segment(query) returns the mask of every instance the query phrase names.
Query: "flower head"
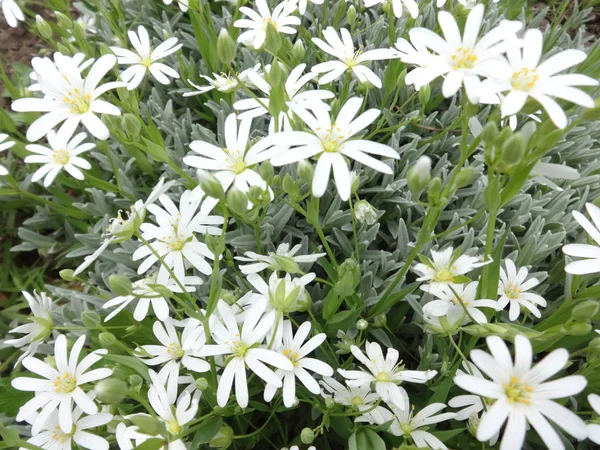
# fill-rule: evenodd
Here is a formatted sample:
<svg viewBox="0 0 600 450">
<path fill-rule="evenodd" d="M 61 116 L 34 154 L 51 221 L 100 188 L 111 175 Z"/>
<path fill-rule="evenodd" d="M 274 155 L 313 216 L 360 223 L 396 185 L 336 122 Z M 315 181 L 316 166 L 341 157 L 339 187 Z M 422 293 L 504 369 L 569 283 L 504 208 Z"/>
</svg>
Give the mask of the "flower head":
<svg viewBox="0 0 600 450">
<path fill-rule="evenodd" d="M 535 317 L 540 318 L 541 316 L 538 306 L 545 307 L 547 303 L 545 299 L 539 295 L 528 291 L 540 284 L 540 281 L 534 278 L 527 279 L 528 270 L 522 266 L 518 271 L 515 265 L 510 259 L 506 259 L 505 264 L 506 270 L 500 267 L 500 280 L 498 288 L 498 294 L 500 297 L 498 301 L 499 309 L 504 309 L 510 302 L 509 318 L 512 322 L 520 316 L 521 306 L 531 312 Z"/>
<path fill-rule="evenodd" d="M 26 21 L 23 13 L 17 4 L 14 0 L 0 0 L 1 5 L 3 14 L 8 25 L 14 28 L 18 26 L 18 21 Z"/>
<path fill-rule="evenodd" d="M 403 9 L 406 9 L 413 19 L 417 19 L 419 11 L 417 2 L 414 0 L 391 0 L 393 10 L 395 17 L 400 18 L 403 13 Z M 371 7 L 377 4 L 384 3 L 390 0 L 365 0 L 365 7 Z"/>
<path fill-rule="evenodd" d="M 249 18 L 236 20 L 234 26 L 238 28 L 246 28 L 248 30 L 240 34 L 237 41 L 246 45 L 251 45 L 256 49 L 261 48 L 266 39 L 267 29 L 270 24 L 277 32 L 291 35 L 297 33 L 293 26 L 297 26 L 301 23 L 300 18 L 290 15 L 297 10 L 297 4 L 296 0 L 285 0 L 278 4 L 271 13 L 266 0 L 256 0 L 257 12 L 245 6 L 238 9 Z"/>
<path fill-rule="evenodd" d="M 486 323 L 487 319 L 484 313 L 478 309 L 484 307 L 496 310 L 501 308 L 497 301 L 489 299 L 476 299 L 477 294 L 478 282 L 476 281 L 466 284 L 450 284 L 441 288 L 439 291 L 434 290 L 433 295 L 439 298 L 426 304 L 423 309 L 425 314 L 439 317 L 447 315 L 450 309 L 457 308 L 463 311 L 466 310 L 471 317 L 478 323 Z"/>
<path fill-rule="evenodd" d="M 235 259 L 249 264 L 240 265 L 239 268 L 242 273 L 246 275 L 254 273 L 258 273 L 266 269 L 272 270 L 273 272 L 282 271 L 292 274 L 301 272 L 298 264 L 311 264 L 315 262 L 320 258 L 326 255 L 326 253 L 318 253 L 310 255 L 296 255 L 302 247 L 302 244 L 297 244 L 290 249 L 290 244 L 286 243 L 282 243 L 277 248 L 275 252 L 271 252 L 266 255 L 260 255 L 254 252 L 245 252 L 243 256 L 236 256 Z"/>
<path fill-rule="evenodd" d="M 200 95 L 215 89 L 220 92 L 229 93 L 234 91 L 241 87 L 240 85 L 247 85 L 251 84 L 250 77 L 251 73 L 260 73 L 260 65 L 256 64 L 254 67 L 244 70 L 237 74 L 219 74 L 213 73 L 213 78 L 200 74 L 200 77 L 204 78 L 209 84 L 204 86 L 198 86 L 188 79 L 188 81 L 197 91 L 186 92 L 182 94 L 185 97 Z"/>
<path fill-rule="evenodd" d="M 565 271 L 570 274 L 581 275 L 600 272 L 600 208 L 593 204 L 588 202 L 586 208 L 592 220 L 592 222 L 586 218 L 583 214 L 578 211 L 572 212 L 573 216 L 597 245 L 583 244 L 566 244 L 562 249 L 565 254 L 571 256 L 579 257 L 584 259 L 570 263 L 565 266 Z"/>
</svg>

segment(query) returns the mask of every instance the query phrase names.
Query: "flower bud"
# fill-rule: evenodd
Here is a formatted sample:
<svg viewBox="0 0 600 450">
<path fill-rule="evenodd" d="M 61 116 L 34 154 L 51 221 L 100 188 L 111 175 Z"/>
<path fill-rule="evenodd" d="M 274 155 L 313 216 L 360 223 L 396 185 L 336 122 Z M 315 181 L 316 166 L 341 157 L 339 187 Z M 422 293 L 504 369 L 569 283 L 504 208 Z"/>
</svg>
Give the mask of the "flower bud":
<svg viewBox="0 0 600 450">
<path fill-rule="evenodd" d="M 576 305 L 572 310 L 571 317 L 576 320 L 587 321 L 592 320 L 594 316 L 598 313 L 599 305 L 597 301 L 592 300 L 588 300 L 583 302 Z"/>
<path fill-rule="evenodd" d="M 71 31 L 74 37 L 78 43 L 81 43 L 86 42 L 86 38 L 85 31 L 81 25 L 81 24 L 77 22 L 73 22 L 73 27 Z"/>
<path fill-rule="evenodd" d="M 248 198 L 245 193 L 233 185 L 227 192 L 227 205 L 230 210 L 234 213 L 239 215 L 243 215 L 247 213 L 249 203 Z"/>
<path fill-rule="evenodd" d="M 427 105 L 430 99 L 431 95 L 431 89 L 428 83 L 419 89 L 418 97 L 420 104 L 424 107 Z"/>
<path fill-rule="evenodd" d="M 494 143 L 495 140 L 499 132 L 497 125 L 495 122 L 491 121 L 486 124 L 481 133 L 482 139 L 485 142 L 490 143 Z"/>
<path fill-rule="evenodd" d="M 258 186 L 251 186 L 248 191 L 248 199 L 252 204 L 256 206 L 263 207 L 267 206 L 271 201 L 271 193 L 268 188 L 263 189 L 262 187 Z"/>
<path fill-rule="evenodd" d="M 146 434 L 152 436 L 157 436 L 166 434 L 165 423 L 155 418 L 145 414 L 135 414 L 127 417 L 136 427 L 137 425 L 139 433 Z"/>
<path fill-rule="evenodd" d="M 355 27 L 358 16 L 356 9 L 353 4 L 348 8 L 346 16 L 347 23 L 350 25 L 350 28 L 354 28 L 354 25 Z"/>
<path fill-rule="evenodd" d="M 165 146 L 151 141 L 144 137 L 142 138 L 144 145 L 145 149 L 148 154 L 155 161 L 159 162 L 163 162 L 170 161 Z"/>
<path fill-rule="evenodd" d="M 126 296 L 132 294 L 132 285 L 131 281 L 127 278 L 122 276 L 112 274 L 114 275 L 109 276 L 108 283 L 111 290 L 115 295 L 120 296 Z"/>
<path fill-rule="evenodd" d="M 72 21 L 69 17 L 62 13 L 57 11 L 54 12 L 56 18 L 59 25 L 60 26 L 66 29 L 71 29 L 73 25 Z"/>
<path fill-rule="evenodd" d="M 470 185 L 477 179 L 479 175 L 474 168 L 468 167 L 461 170 L 457 176 L 455 180 L 455 185 L 457 189 L 459 189 Z"/>
<path fill-rule="evenodd" d="M 306 50 L 304 45 L 302 39 L 298 39 L 294 44 L 292 48 L 292 58 L 293 60 L 298 62 L 298 63 L 302 62 L 303 59 L 306 53 Z"/>
<path fill-rule="evenodd" d="M 282 39 L 279 33 L 272 23 L 267 24 L 265 44 L 267 49 L 274 55 L 276 55 L 280 49 L 282 45 Z"/>
<path fill-rule="evenodd" d="M 358 320 L 356 325 L 357 329 L 363 331 L 367 329 L 369 325 L 369 324 L 365 319 L 361 319 L 359 320 Z"/>
<path fill-rule="evenodd" d="M 119 404 L 124 400 L 128 392 L 128 386 L 125 381 L 111 377 L 98 381 L 95 385 L 94 390 L 97 396 L 97 399 L 102 402 L 108 404 Z"/>
<path fill-rule="evenodd" d="M 353 294 L 360 281 L 360 268 L 358 263 L 354 258 L 349 258 L 337 267 L 338 280 L 334 288 L 335 293 L 341 296 L 349 296 Z"/>
<path fill-rule="evenodd" d="M 115 344 L 116 340 L 116 339 L 115 335 L 109 332 L 101 332 L 98 337 L 100 344 L 104 347 L 109 347 Z"/>
<path fill-rule="evenodd" d="M 75 280 L 76 278 L 74 275 L 74 271 L 70 269 L 64 269 L 59 272 L 59 276 L 64 280 L 70 282 Z"/>
<path fill-rule="evenodd" d="M 335 401 L 330 397 L 326 398 L 325 399 L 325 405 L 327 409 L 331 409 L 335 407 Z"/>
<path fill-rule="evenodd" d="M 576 321 L 566 326 L 567 334 L 575 336 L 584 336 L 592 331 L 592 326 L 589 322 L 581 321 Z"/>
<path fill-rule="evenodd" d="M 290 195 L 297 193 L 298 189 L 294 180 L 291 176 L 290 174 L 285 174 L 282 185 L 283 189 L 284 192 Z"/>
<path fill-rule="evenodd" d="M 94 329 L 95 328 L 100 324 L 101 320 L 100 316 L 95 312 L 90 310 L 86 310 L 88 311 L 83 311 L 81 315 L 81 320 L 84 325 L 88 328 Z"/>
<path fill-rule="evenodd" d="M 423 191 L 428 187 L 431 179 L 431 159 L 426 156 L 421 156 L 413 166 L 408 170 L 407 177 L 407 185 L 415 197 L 418 198 Z"/>
<path fill-rule="evenodd" d="M 207 379 L 203 377 L 196 379 L 194 385 L 195 383 L 196 388 L 202 392 L 203 392 L 208 388 L 209 384 Z"/>
<path fill-rule="evenodd" d="M 50 39 L 51 38 L 53 34 L 51 26 L 39 15 L 36 15 L 35 19 L 36 21 L 36 27 L 39 33 L 42 37 L 46 39 Z"/>
<path fill-rule="evenodd" d="M 358 200 L 354 205 L 354 212 L 356 220 L 361 223 L 365 223 L 368 225 L 372 225 L 376 223 L 378 218 L 378 210 L 365 200 Z"/>
<path fill-rule="evenodd" d="M 129 386 L 137 392 L 138 392 L 142 385 L 144 380 L 143 379 L 140 375 L 137 374 L 133 374 L 128 377 L 128 380 Z"/>
<path fill-rule="evenodd" d="M 386 325 L 387 321 L 387 315 L 383 313 L 376 315 L 373 319 L 373 325 L 378 328 L 384 327 Z"/>
<path fill-rule="evenodd" d="M 224 450 L 228 448 L 232 444 L 234 435 L 234 430 L 229 426 L 224 423 L 214 437 L 209 441 L 209 448 L 219 448 Z"/>
<path fill-rule="evenodd" d="M 236 43 L 231 37 L 227 29 L 226 28 L 222 28 L 219 34 L 217 42 L 217 51 L 218 57 L 221 63 L 225 65 L 231 64 L 234 60 L 236 56 Z"/>
<path fill-rule="evenodd" d="M 121 121 L 122 127 L 125 131 L 130 140 L 139 140 L 139 136 L 141 131 L 141 125 L 140 121 L 138 117 L 129 113 L 127 113 L 122 116 Z"/>
<path fill-rule="evenodd" d="M 311 444 L 314 440 L 315 436 L 314 431 L 310 428 L 306 427 L 302 429 L 300 438 L 302 443 L 305 444 Z"/>
<path fill-rule="evenodd" d="M 235 290 L 221 289 L 220 294 L 221 299 L 227 303 L 227 304 L 231 305 L 235 304 L 240 297 L 239 290 Z"/>
<path fill-rule="evenodd" d="M 302 160 L 298 162 L 297 171 L 300 180 L 309 184 L 311 183 L 314 175 L 314 166 L 307 160 Z"/>
<path fill-rule="evenodd" d="M 199 183 L 202 190 L 209 196 L 221 200 L 225 198 L 225 193 L 221 184 L 215 176 L 203 170 L 198 170 Z"/>
<path fill-rule="evenodd" d="M 280 270 L 290 274 L 297 274 L 302 272 L 300 268 L 294 259 L 290 257 L 281 255 L 274 254 L 273 257 L 275 264 L 273 265 L 275 270 Z"/>
<path fill-rule="evenodd" d="M 501 155 L 503 163 L 508 167 L 512 167 L 518 165 L 524 157 L 526 149 L 526 143 L 523 137 L 520 133 L 515 133 L 504 142 L 501 148 Z"/>
<path fill-rule="evenodd" d="M 274 168 L 272 164 L 268 160 L 261 163 L 260 168 L 260 174 L 263 180 L 267 182 L 268 185 L 274 177 Z"/>
</svg>

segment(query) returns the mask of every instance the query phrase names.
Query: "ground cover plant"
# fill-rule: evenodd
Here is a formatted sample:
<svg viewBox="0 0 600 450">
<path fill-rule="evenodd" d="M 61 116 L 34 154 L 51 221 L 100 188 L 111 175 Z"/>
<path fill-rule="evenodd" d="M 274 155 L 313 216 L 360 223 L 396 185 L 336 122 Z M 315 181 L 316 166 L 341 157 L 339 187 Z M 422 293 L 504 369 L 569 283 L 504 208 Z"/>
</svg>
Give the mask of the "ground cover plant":
<svg viewBox="0 0 600 450">
<path fill-rule="evenodd" d="M 2 448 L 119 450 L 271 449 L 593 449 L 600 445 L 600 338 L 595 329 L 600 318 L 600 104 L 597 99 L 600 70 L 596 1 L 454 0 L 81 0 L 1 0 L 3 30 L 23 28 L 40 39 L 28 66 L 2 54 L 0 128 L 0 211 L 2 259 L 0 278 L 0 432 Z"/>
</svg>

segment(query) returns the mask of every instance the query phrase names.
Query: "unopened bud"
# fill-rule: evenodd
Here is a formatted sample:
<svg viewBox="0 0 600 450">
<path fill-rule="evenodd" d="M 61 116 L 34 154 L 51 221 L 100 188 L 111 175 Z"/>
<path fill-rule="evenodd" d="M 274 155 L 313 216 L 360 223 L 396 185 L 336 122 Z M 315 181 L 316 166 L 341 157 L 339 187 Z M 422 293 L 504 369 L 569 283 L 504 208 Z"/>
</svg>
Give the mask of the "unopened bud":
<svg viewBox="0 0 600 450">
<path fill-rule="evenodd" d="M 160 421 L 155 418 L 145 414 L 135 414 L 127 417 L 136 427 L 137 425 L 139 433 L 146 434 L 152 436 L 157 436 L 165 434 L 166 430 L 164 422 Z"/>
<path fill-rule="evenodd" d="M 100 344 L 104 347 L 109 347 L 115 344 L 116 340 L 116 339 L 115 335 L 109 332 L 101 332 L 98 337 Z"/>
<path fill-rule="evenodd" d="M 226 449 L 232 444 L 234 435 L 234 430 L 229 426 L 224 423 L 214 437 L 209 441 L 209 448 L 215 448 Z"/>
<path fill-rule="evenodd" d="M 101 320 L 100 316 L 95 312 L 94 311 L 86 310 L 88 311 L 83 311 L 81 315 L 81 320 L 84 325 L 88 328 L 94 329 L 100 324 Z"/>
<path fill-rule="evenodd" d="M 581 321 L 575 321 L 567 326 L 567 334 L 575 336 L 584 336 L 592 331 L 592 326 L 589 322 Z"/>
<path fill-rule="evenodd" d="M 361 319 L 359 320 L 358 320 L 356 325 L 357 329 L 363 331 L 367 329 L 369 325 L 369 324 L 365 319 Z"/>
<path fill-rule="evenodd" d="M 292 48 L 292 56 L 293 60 L 298 62 L 300 63 L 303 59 L 306 53 L 306 50 L 304 45 L 302 39 L 298 39 L 294 44 Z"/>
<path fill-rule="evenodd" d="M 122 127 L 125 131 L 128 137 L 132 140 L 138 140 L 141 130 L 141 125 L 140 121 L 138 117 L 129 113 L 127 113 L 122 116 L 121 121 Z"/>
<path fill-rule="evenodd" d="M 475 169 L 471 167 L 468 167 L 461 170 L 457 176 L 455 181 L 455 185 L 457 189 L 459 189 L 470 185 L 477 179 L 478 175 Z"/>
<path fill-rule="evenodd" d="M 217 52 L 219 59 L 224 65 L 228 65 L 232 63 L 236 56 L 236 43 L 231 37 L 227 29 L 226 28 L 222 28 L 219 34 L 217 42 Z"/>
<path fill-rule="evenodd" d="M 432 162 L 430 158 L 426 156 L 421 156 L 413 166 L 409 170 L 407 174 L 407 185 L 415 197 L 419 197 L 422 192 L 428 187 L 431 179 L 431 164 Z"/>
<path fill-rule="evenodd" d="M 358 17 L 358 15 L 356 9 L 353 4 L 348 8 L 347 12 L 346 17 L 347 22 L 350 26 L 352 28 L 356 25 L 356 21 Z"/>
<path fill-rule="evenodd" d="M 274 177 L 274 168 L 272 164 L 268 160 L 261 163 L 260 168 L 260 174 L 264 181 L 266 181 L 268 185 Z"/>
<path fill-rule="evenodd" d="M 248 196 L 238 188 L 234 186 L 228 190 L 227 195 L 227 205 L 230 210 L 234 213 L 239 215 L 243 215 L 247 213 L 248 207 Z"/>
<path fill-rule="evenodd" d="M 215 176 L 203 170 L 198 170 L 199 183 L 202 190 L 209 196 L 221 200 L 225 198 L 225 193 L 221 184 Z"/>
<path fill-rule="evenodd" d="M 203 377 L 196 379 L 194 384 L 198 390 L 202 392 L 206 390 L 208 388 L 209 384 L 207 379 Z"/>
<path fill-rule="evenodd" d="M 325 399 L 325 405 L 327 409 L 331 409 L 336 406 L 334 399 L 330 397 L 329 397 Z"/>
<path fill-rule="evenodd" d="M 520 133 L 515 133 L 504 142 L 501 148 L 501 152 L 502 162 L 508 167 L 512 167 L 518 165 L 524 157 L 526 149 L 526 143 L 523 137 Z"/>
<path fill-rule="evenodd" d="M 297 172 L 299 177 L 302 181 L 311 184 L 314 174 L 314 166 L 307 160 L 301 160 L 298 164 L 297 168 Z"/>
<path fill-rule="evenodd" d="M 302 429 L 300 438 L 302 443 L 305 444 L 311 444 L 314 440 L 315 436 L 314 432 L 311 428 L 305 427 L 307 428 Z"/>
<path fill-rule="evenodd" d="M 60 26 L 66 29 L 71 29 L 73 25 L 73 23 L 69 17 L 64 14 L 57 11 L 54 12 L 54 13 L 58 23 Z"/>
<path fill-rule="evenodd" d="M 113 377 L 104 379 L 97 382 L 94 388 L 98 400 L 107 404 L 117 404 L 122 402 L 128 393 L 128 384 L 124 381 Z"/>
<path fill-rule="evenodd" d="M 271 199 L 271 193 L 268 188 L 263 188 L 259 186 L 250 186 L 247 196 L 249 201 L 255 206 L 264 207 L 270 203 Z"/>
<path fill-rule="evenodd" d="M 59 276 L 64 280 L 70 282 L 75 280 L 76 278 L 74 275 L 74 271 L 70 269 L 64 269 L 59 272 Z"/>
<path fill-rule="evenodd" d="M 386 314 L 382 313 L 377 315 L 373 318 L 373 325 L 376 327 L 380 328 L 385 326 L 387 322 L 387 318 Z"/>
<path fill-rule="evenodd" d="M 492 121 L 489 121 L 483 129 L 481 134 L 482 138 L 483 141 L 489 143 L 494 143 L 497 135 L 498 135 L 499 131 L 496 123 Z"/>
<path fill-rule="evenodd" d="M 126 296 L 132 294 L 132 285 L 131 281 L 127 278 L 119 275 L 111 275 L 108 280 L 109 287 L 114 294 L 118 296 Z"/>
<path fill-rule="evenodd" d="M 36 15 L 35 19 L 36 21 L 36 27 L 41 36 L 46 39 L 50 39 L 51 38 L 53 34 L 51 26 L 39 15 Z"/>
<path fill-rule="evenodd" d="M 431 89 L 428 83 L 419 89 L 418 97 L 420 104 L 424 107 L 427 105 L 430 99 L 431 95 Z"/>
<path fill-rule="evenodd" d="M 268 23 L 266 31 L 266 35 L 265 44 L 268 50 L 274 55 L 276 55 L 280 49 L 282 44 L 282 40 L 280 35 L 276 28 L 274 27 L 272 23 Z"/>
<path fill-rule="evenodd" d="M 599 309 L 599 305 L 597 301 L 592 300 L 588 300 L 583 302 L 576 305 L 573 309 L 571 314 L 572 318 L 578 320 L 587 321 L 592 320 L 597 313 Z"/>
</svg>

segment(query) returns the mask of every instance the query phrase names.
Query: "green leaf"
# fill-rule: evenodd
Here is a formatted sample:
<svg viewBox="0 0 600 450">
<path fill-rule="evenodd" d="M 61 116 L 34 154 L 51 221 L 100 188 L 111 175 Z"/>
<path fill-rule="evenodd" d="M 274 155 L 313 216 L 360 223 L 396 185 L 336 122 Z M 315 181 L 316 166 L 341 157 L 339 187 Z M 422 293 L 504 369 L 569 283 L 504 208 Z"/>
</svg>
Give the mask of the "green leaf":
<svg viewBox="0 0 600 450">
<path fill-rule="evenodd" d="M 324 300 L 324 304 L 323 308 L 322 315 L 325 320 L 330 320 L 338 310 L 344 298 L 336 293 L 335 289 L 331 289 L 327 295 Z"/>
<path fill-rule="evenodd" d="M 34 392 L 20 391 L 13 388 L 11 384 L 12 378 L 2 378 L 0 381 L 0 392 L 2 393 L 0 396 L 0 413 L 1 413 L 9 417 L 14 417 L 18 412 L 19 408 L 25 404 L 28 401 L 34 397 Z"/>
<path fill-rule="evenodd" d="M 135 450 L 157 450 L 163 447 L 165 443 L 166 442 L 162 439 L 158 438 L 153 438 L 145 441 L 141 444 L 138 446 L 133 449 Z"/>
<path fill-rule="evenodd" d="M 348 446 L 349 450 L 386 450 L 386 445 L 382 438 L 378 436 L 375 432 L 370 429 L 362 429 L 351 435 L 351 436 L 348 442 Z"/>
<path fill-rule="evenodd" d="M 219 415 L 219 417 L 211 417 L 201 423 L 201 426 L 195 434 L 189 450 L 196 450 L 200 448 L 201 444 L 209 442 L 217 433 L 221 427 L 222 423 L 222 419 Z"/>
<path fill-rule="evenodd" d="M 391 307 L 416 290 L 420 283 L 413 283 L 400 290 L 388 296 L 383 302 L 381 301 L 375 304 L 369 311 L 368 317 L 373 317 L 390 309 Z"/>
<path fill-rule="evenodd" d="M 104 359 L 121 364 L 130 368 L 134 370 L 143 377 L 147 381 L 151 381 L 148 373 L 148 368 L 143 362 L 136 358 L 131 356 L 119 355 L 109 355 L 103 355 Z"/>
</svg>

